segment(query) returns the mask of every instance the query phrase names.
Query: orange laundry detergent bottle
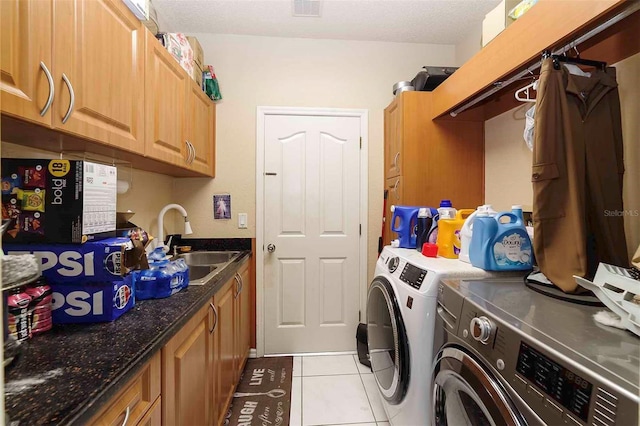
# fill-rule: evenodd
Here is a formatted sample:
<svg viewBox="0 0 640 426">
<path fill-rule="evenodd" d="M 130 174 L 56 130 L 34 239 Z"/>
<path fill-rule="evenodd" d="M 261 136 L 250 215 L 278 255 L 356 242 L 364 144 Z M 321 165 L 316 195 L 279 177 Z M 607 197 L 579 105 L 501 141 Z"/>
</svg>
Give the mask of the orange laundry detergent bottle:
<svg viewBox="0 0 640 426">
<path fill-rule="evenodd" d="M 438 222 L 438 228 L 439 228 L 437 237 L 438 255 L 446 258 L 457 259 L 459 255 L 461 246 L 460 231 L 467 217 L 468 217 L 476 210 L 472 209 L 461 209 L 456 212 L 455 218 L 445 219 L 441 218 Z"/>
</svg>

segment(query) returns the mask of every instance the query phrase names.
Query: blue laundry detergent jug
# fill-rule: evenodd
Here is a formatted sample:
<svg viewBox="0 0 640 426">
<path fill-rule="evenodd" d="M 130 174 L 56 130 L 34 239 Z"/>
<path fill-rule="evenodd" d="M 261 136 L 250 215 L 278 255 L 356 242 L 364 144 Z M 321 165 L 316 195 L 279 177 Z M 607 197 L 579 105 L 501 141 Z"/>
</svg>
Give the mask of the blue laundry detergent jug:
<svg viewBox="0 0 640 426">
<path fill-rule="evenodd" d="M 398 247 L 403 248 L 416 248 L 416 236 L 417 218 L 420 207 L 410 206 L 401 206 L 391 205 L 391 211 L 393 212 L 391 224 L 391 231 L 398 233 Z"/>
<path fill-rule="evenodd" d="M 533 258 L 532 245 L 525 227 L 518 215 L 510 212 L 502 212 L 494 217 L 485 212 L 479 212 L 475 218 L 473 232 L 469 248 L 469 257 L 472 265 L 485 270 L 496 271 L 507 271 L 528 270 L 532 268 Z"/>
</svg>

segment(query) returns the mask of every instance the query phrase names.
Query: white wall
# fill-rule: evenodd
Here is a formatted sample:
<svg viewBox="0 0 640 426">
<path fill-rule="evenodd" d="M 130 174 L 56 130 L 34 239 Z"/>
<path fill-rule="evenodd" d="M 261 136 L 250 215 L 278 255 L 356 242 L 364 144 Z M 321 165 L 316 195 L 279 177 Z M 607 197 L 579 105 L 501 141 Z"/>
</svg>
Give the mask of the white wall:
<svg viewBox="0 0 640 426">
<path fill-rule="evenodd" d="M 485 199 L 487 203 L 492 203 L 496 209 L 508 209 L 513 204 L 523 204 L 526 208 L 532 205 L 532 190 L 530 178 L 531 164 L 531 153 L 526 146 L 522 135 L 524 127 L 524 113 L 532 104 L 525 104 L 485 122 Z M 621 105 L 625 164 L 623 195 L 625 209 L 630 213 L 625 216 L 625 228 L 629 255 L 633 254 L 640 243 L 640 178 L 640 122 L 637 117 L 640 110 L 640 53 L 616 64 Z"/>
<path fill-rule="evenodd" d="M 448 45 L 436 45 L 346 41 L 204 34 L 196 34 L 204 50 L 205 62 L 214 65 L 224 99 L 217 104 L 216 179 L 176 179 L 173 198 L 187 209 L 196 237 L 255 237 L 255 210 L 256 106 L 288 106 L 368 109 L 369 113 L 369 219 L 368 239 L 369 277 L 373 272 L 381 229 L 383 186 L 383 111 L 392 99 L 392 85 L 398 81 L 412 79 L 422 66 L 434 64 L 448 66 L 455 65 L 455 47 Z M 232 221 L 213 220 L 212 196 L 217 193 L 230 193 L 232 198 Z M 240 211 L 248 213 L 249 228 L 244 230 L 237 229 L 237 215 Z"/>
<path fill-rule="evenodd" d="M 460 67 L 478 52 L 482 46 L 482 24 L 481 22 L 474 25 L 469 29 L 467 34 L 461 41 L 457 43 L 455 48 L 456 62 L 456 66 Z"/>
</svg>

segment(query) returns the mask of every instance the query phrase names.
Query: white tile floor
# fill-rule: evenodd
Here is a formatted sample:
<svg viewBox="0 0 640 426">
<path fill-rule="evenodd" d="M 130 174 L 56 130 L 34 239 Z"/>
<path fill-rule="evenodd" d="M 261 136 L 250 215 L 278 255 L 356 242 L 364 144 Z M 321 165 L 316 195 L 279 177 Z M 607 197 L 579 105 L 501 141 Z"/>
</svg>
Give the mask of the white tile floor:
<svg viewBox="0 0 640 426">
<path fill-rule="evenodd" d="M 334 425 L 349 426 L 353 425 L 364 426 L 389 426 L 373 376 L 367 367 L 359 363 L 356 355 L 328 355 L 324 356 L 294 356 L 290 426 L 323 426 Z"/>
</svg>

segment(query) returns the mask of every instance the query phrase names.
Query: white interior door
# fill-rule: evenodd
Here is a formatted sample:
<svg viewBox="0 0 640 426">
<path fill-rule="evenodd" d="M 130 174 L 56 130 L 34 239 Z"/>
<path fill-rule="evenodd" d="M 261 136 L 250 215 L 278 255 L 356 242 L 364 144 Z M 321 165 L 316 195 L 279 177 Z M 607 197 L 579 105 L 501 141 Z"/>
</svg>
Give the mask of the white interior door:
<svg viewBox="0 0 640 426">
<path fill-rule="evenodd" d="M 264 168 L 264 330 L 265 354 L 340 351 L 354 351 L 359 308 L 360 216 L 360 117 L 289 115 L 269 115 L 265 117 Z"/>
</svg>

